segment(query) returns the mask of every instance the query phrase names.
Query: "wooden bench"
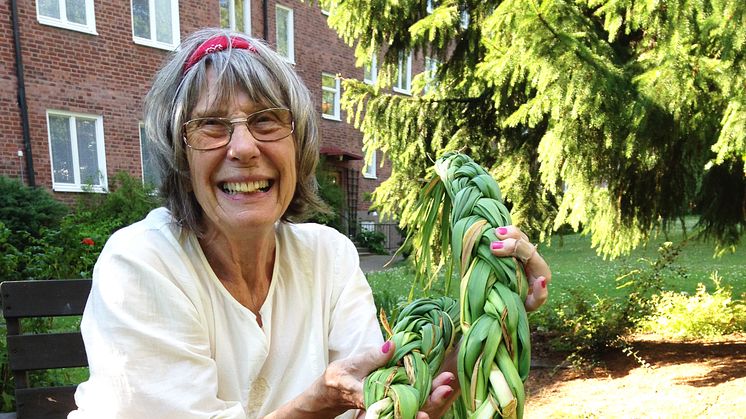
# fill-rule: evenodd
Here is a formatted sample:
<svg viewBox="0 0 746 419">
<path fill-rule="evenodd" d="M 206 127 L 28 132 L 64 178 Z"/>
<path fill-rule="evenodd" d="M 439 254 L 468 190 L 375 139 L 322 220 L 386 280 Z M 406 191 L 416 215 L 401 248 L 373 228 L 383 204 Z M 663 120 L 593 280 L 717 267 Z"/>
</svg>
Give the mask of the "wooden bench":
<svg viewBox="0 0 746 419">
<path fill-rule="evenodd" d="M 35 370 L 80 367 L 88 366 L 88 362 L 80 331 L 72 332 L 40 334 L 23 334 L 20 320 L 26 318 L 82 315 L 91 287 L 91 279 L 76 280 L 7 281 L 0 284 L 3 314 L 7 327 L 7 342 L 8 364 L 15 381 L 16 414 L 18 419 L 47 419 L 66 418 L 68 413 L 76 408 L 74 400 L 75 386 L 33 388 L 29 386 L 28 372 Z"/>
</svg>

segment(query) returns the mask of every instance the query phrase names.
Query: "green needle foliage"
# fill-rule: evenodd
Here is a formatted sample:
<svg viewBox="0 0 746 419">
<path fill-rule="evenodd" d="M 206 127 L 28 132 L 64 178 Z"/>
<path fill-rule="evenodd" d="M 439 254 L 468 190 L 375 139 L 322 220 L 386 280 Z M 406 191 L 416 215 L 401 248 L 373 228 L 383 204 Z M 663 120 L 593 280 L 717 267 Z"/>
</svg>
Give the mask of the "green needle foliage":
<svg viewBox="0 0 746 419">
<path fill-rule="evenodd" d="M 374 203 L 383 215 L 393 215 L 405 222 L 415 216 L 414 202 L 435 156 L 457 149 L 477 160 L 501 185 L 514 219 L 529 235 L 543 239 L 565 224 L 590 235 L 598 252 L 614 258 L 647 241 L 652 231 L 697 210 L 705 233 L 716 238 L 721 250 L 737 246 L 746 229 L 746 3 L 740 0 L 673 0 L 661 1 L 605 0 L 395 0 L 337 0 L 324 2 L 330 11 L 329 23 L 349 45 L 354 46 L 358 65 L 370 63 L 375 53 L 381 66 L 375 86 L 346 79 L 342 103 L 350 118 L 363 132 L 367 154 L 380 148 L 392 163 L 392 176 L 374 193 Z M 436 74 L 419 74 L 413 81 L 412 95 L 392 95 L 387 88 L 393 84 L 400 55 L 412 52 L 439 60 Z"/>
</svg>

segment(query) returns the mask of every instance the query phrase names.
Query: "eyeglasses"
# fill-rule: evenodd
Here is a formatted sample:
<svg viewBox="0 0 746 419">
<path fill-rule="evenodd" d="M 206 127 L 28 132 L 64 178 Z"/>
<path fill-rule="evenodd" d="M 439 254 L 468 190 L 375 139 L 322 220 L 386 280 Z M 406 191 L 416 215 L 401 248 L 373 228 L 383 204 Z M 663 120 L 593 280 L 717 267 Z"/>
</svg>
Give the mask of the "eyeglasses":
<svg viewBox="0 0 746 419">
<path fill-rule="evenodd" d="M 251 114 L 242 118 L 203 117 L 192 119 L 183 124 L 183 138 L 186 145 L 195 150 L 205 151 L 219 148 L 228 144 L 231 140 L 236 124 L 245 124 L 248 130 L 257 141 L 268 142 L 276 141 L 289 136 L 294 132 L 294 123 L 290 109 L 285 108 L 268 108 Z"/>
</svg>

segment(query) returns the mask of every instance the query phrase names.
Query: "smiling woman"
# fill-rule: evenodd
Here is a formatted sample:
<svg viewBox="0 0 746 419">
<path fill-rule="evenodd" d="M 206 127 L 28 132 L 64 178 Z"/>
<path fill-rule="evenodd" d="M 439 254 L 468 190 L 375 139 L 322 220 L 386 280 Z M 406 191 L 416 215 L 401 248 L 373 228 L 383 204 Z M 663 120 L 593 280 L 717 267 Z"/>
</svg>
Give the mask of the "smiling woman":
<svg viewBox="0 0 746 419">
<path fill-rule="evenodd" d="M 349 239 L 328 227 L 299 221 L 326 208 L 316 193 L 315 169 L 319 159 L 317 117 L 308 91 L 288 62 L 259 41 L 225 30 L 204 29 L 188 37 L 158 74 L 145 100 L 145 128 L 157 161 L 166 205 L 151 212 L 145 219 L 118 231 L 108 240 L 94 269 L 93 285 L 81 326 L 90 365 L 90 379 L 79 386 L 75 397 L 79 408 L 69 418 L 156 418 L 352 417 L 363 406 L 362 379 L 394 355 L 392 342 L 383 343 L 369 286 L 360 269 L 356 249 Z M 424 410 L 441 412 L 449 399 L 434 396 Z M 450 384 L 433 385 L 433 394 L 452 394 Z M 448 371 L 438 378 L 438 383 L 452 383 L 454 375 Z"/>
</svg>

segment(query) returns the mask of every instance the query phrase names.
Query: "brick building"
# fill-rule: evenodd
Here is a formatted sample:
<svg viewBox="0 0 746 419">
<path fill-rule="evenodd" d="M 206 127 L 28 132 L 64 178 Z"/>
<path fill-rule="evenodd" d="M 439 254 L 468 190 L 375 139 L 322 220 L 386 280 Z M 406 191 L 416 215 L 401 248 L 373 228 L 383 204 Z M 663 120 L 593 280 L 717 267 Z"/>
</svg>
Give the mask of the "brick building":
<svg viewBox="0 0 746 419">
<path fill-rule="evenodd" d="M 346 122 L 346 115 L 339 108 L 339 75 L 346 78 L 369 79 L 376 75 L 355 66 L 353 53 L 327 25 L 325 12 L 312 2 L 292 0 L 110 0 L 10 0 L 0 12 L 0 90 L 0 175 L 22 179 L 24 183 L 47 188 L 63 201 L 72 201 L 76 194 L 97 192 L 106 192 L 113 174 L 121 171 L 152 181 L 147 142 L 142 141 L 142 100 L 156 71 L 184 36 L 197 28 L 209 26 L 231 27 L 265 40 L 292 62 L 319 105 L 321 118 L 322 150 L 329 171 L 345 193 L 348 207 L 346 218 L 352 234 L 359 222 L 377 221 L 369 211 L 364 195 L 373 190 L 391 172 L 387 164 L 380 166 L 380 152 L 376 164 L 364 165 L 361 134 Z M 398 90 L 406 94 L 412 71 L 411 59 L 402 68 Z"/>
</svg>

